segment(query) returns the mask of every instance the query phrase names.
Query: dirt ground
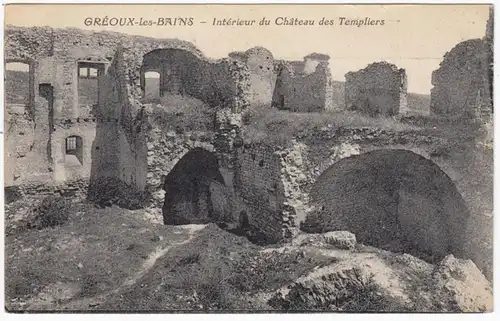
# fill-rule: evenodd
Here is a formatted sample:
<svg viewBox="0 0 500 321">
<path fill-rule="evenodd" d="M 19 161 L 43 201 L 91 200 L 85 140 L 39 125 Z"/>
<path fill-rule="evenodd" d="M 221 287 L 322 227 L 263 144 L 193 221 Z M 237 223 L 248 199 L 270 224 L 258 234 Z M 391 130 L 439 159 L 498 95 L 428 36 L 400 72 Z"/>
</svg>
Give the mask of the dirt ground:
<svg viewBox="0 0 500 321">
<path fill-rule="evenodd" d="M 153 221 L 143 210 L 132 211 L 116 207 L 100 208 L 86 202 L 74 201 L 57 209 L 57 218 L 62 211 L 69 213 L 60 223 L 46 227 L 25 223 L 33 220 L 31 208 L 38 206 L 20 199 L 17 204 L 9 204 L 6 210 L 5 277 L 6 309 L 10 312 L 64 311 L 81 312 L 135 312 L 222 311 L 226 312 L 251 311 L 274 311 L 289 310 L 291 301 L 284 305 L 273 299 L 293 288 L 299 291 L 299 297 L 287 298 L 303 304 L 296 309 L 362 312 L 367 311 L 457 311 L 461 309 L 449 304 L 449 298 L 435 289 L 434 272 L 435 267 L 407 254 L 397 254 L 358 244 L 355 249 L 345 250 L 325 245 L 320 234 L 301 234 L 290 244 L 261 246 L 250 242 L 246 237 L 221 229 L 216 224 L 200 225 L 166 226 Z M 484 278 L 471 262 L 465 263 L 467 277 L 456 280 L 447 276 L 442 282 L 461 289 L 457 294 L 467 302 L 481 293 L 488 299 L 491 292 L 473 292 L 479 285 L 488 287 Z M 481 301 L 465 308 L 474 311 L 488 310 Z"/>
<path fill-rule="evenodd" d="M 6 308 L 10 311 L 78 311 L 99 310 L 114 311 L 163 310 L 270 309 L 262 293 L 272 291 L 290 282 L 315 266 L 331 262 L 331 258 L 319 255 L 306 257 L 298 251 L 282 256 L 260 254 L 261 247 L 253 244 L 244 237 L 227 232 L 213 224 L 205 225 L 166 226 L 150 222 L 141 210 L 131 211 L 115 207 L 97 208 L 88 202 L 71 204 L 70 214 L 66 222 L 59 226 L 43 228 L 19 228 L 23 219 L 8 210 L 6 227 L 9 231 L 5 242 Z"/>
<path fill-rule="evenodd" d="M 8 310 L 60 310 L 71 302 L 84 301 L 97 295 L 107 293 L 134 282 L 154 264 L 156 258 L 172 247 L 189 239 L 201 226 L 172 227 L 153 224 L 145 220 L 139 211 L 130 211 L 114 207 L 101 209 L 85 203 L 74 204 L 67 222 L 63 225 L 41 229 L 24 229 L 6 236 L 5 245 L 6 306 Z M 88 306 L 76 304 L 75 309 L 88 309 Z M 11 226 L 7 220 L 6 229 Z"/>
</svg>

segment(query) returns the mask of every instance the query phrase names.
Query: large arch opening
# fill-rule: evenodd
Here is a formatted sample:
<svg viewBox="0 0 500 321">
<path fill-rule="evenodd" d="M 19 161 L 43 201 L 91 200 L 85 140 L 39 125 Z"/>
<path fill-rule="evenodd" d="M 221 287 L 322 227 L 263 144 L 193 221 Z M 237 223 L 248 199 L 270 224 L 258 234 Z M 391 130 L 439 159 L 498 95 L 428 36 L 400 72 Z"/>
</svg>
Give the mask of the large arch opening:
<svg viewBox="0 0 500 321">
<path fill-rule="evenodd" d="M 164 188 L 165 192 L 165 199 L 162 211 L 165 224 L 177 225 L 182 224 L 204 224 L 210 222 L 218 222 L 224 219 L 224 209 L 221 205 L 225 186 L 224 180 L 218 168 L 218 161 L 214 154 L 202 148 L 195 148 L 182 157 L 170 172 L 165 178 Z"/>
<path fill-rule="evenodd" d="M 156 49 L 145 54 L 143 58 L 140 77 L 142 91 L 143 89 L 144 99 L 150 99 L 148 92 L 150 87 L 152 72 L 157 76 L 154 86 L 158 88 L 158 96 L 162 97 L 166 95 L 188 95 L 199 98 L 199 87 L 202 80 L 200 75 L 203 71 L 202 61 L 194 55 L 186 50 L 176 49 Z"/>
<path fill-rule="evenodd" d="M 433 262 L 450 253 L 460 256 L 463 250 L 462 237 L 469 215 L 469 211 L 464 200 L 450 178 L 432 161 L 410 151 L 402 150 L 379 150 L 343 159 L 330 167 L 317 179 L 310 192 L 312 202 L 317 210 L 308 216 L 302 224 L 302 229 L 308 232 L 322 232 L 338 230 L 348 230 L 355 233 L 360 242 L 395 252 L 408 253 L 429 261 Z"/>
<path fill-rule="evenodd" d="M 146 53 L 143 57 L 140 73 L 140 85 L 143 93 L 142 102 L 152 105 L 151 119 L 162 128 L 179 132 L 190 131 L 214 131 L 216 110 L 213 104 L 215 97 L 221 93 L 216 87 L 218 81 L 211 81 L 211 71 L 210 64 L 187 50 L 167 48 L 168 49 L 156 49 Z"/>
</svg>

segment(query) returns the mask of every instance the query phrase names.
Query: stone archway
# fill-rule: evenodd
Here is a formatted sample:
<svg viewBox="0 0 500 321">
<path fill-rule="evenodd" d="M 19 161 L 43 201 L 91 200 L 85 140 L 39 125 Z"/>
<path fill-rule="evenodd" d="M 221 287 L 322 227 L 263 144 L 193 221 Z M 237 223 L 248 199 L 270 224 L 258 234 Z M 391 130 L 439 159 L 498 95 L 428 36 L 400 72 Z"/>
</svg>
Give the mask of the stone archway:
<svg viewBox="0 0 500 321">
<path fill-rule="evenodd" d="M 183 156 L 176 164 L 166 177 L 164 182 L 165 198 L 162 210 L 164 220 L 164 224 L 202 224 L 210 222 L 216 222 L 223 219 L 224 213 L 217 209 L 217 205 L 218 197 L 213 193 L 214 189 L 219 190 L 224 189 L 225 183 L 222 174 L 220 173 L 217 159 L 214 154 L 202 148 L 194 148 Z"/>
<path fill-rule="evenodd" d="M 463 235 L 470 214 L 465 202 L 452 181 L 435 163 L 410 151 L 398 149 L 373 151 L 345 158 L 332 165 L 317 178 L 310 191 L 311 201 L 316 210 L 307 217 L 302 225 L 302 229 L 309 232 L 323 232 L 337 230 L 348 230 L 356 234 L 360 242 L 393 251 L 409 253 L 430 261 L 438 260 L 450 252 L 460 256 L 463 252 Z"/>
</svg>

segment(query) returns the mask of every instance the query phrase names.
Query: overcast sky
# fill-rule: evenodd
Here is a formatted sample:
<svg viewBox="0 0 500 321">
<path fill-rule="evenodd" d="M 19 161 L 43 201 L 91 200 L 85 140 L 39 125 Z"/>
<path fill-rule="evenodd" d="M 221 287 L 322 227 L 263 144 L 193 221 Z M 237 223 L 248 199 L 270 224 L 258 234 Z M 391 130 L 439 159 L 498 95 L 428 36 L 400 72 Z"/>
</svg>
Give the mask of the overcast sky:
<svg viewBox="0 0 500 321">
<path fill-rule="evenodd" d="M 431 73 L 438 67 L 443 55 L 461 41 L 484 37 L 488 12 L 488 5 L 279 5 L 114 5 L 7 5 L 5 13 L 5 23 L 21 26 L 75 27 L 88 30 L 106 30 L 162 38 L 177 38 L 193 42 L 209 58 L 220 58 L 235 50 L 242 51 L 254 46 L 267 47 L 277 59 L 300 60 L 311 52 L 327 53 L 330 57 L 330 66 L 334 80 L 344 80 L 345 73 L 363 68 L 371 62 L 385 60 L 406 69 L 408 77 L 408 91 L 429 94 L 431 86 Z M 130 17 L 156 20 L 160 17 L 194 17 L 194 25 L 181 27 L 101 26 L 85 27 L 84 20 L 88 17 Z M 273 22 L 279 17 L 320 20 L 324 17 L 329 20 L 335 20 L 336 26 L 278 26 Z M 264 16 L 272 22 L 269 26 L 228 27 L 212 25 L 212 19 L 235 18 L 260 21 Z M 384 26 L 359 27 L 337 25 L 340 17 L 359 19 L 385 20 Z M 199 21 L 208 21 L 204 25 Z"/>
</svg>

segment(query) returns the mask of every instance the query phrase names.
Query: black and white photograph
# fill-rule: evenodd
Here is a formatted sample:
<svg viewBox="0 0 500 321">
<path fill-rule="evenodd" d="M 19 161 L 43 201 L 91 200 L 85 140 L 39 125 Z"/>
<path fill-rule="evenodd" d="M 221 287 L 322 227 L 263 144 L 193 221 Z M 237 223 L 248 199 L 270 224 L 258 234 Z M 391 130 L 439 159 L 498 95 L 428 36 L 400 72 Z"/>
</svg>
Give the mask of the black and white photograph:
<svg viewBox="0 0 500 321">
<path fill-rule="evenodd" d="M 109 4 L 4 4 L 3 57 L 3 117 L 4 303 L 5 313 L 288 313 L 493 313 L 493 152 L 494 4 Z"/>
</svg>

